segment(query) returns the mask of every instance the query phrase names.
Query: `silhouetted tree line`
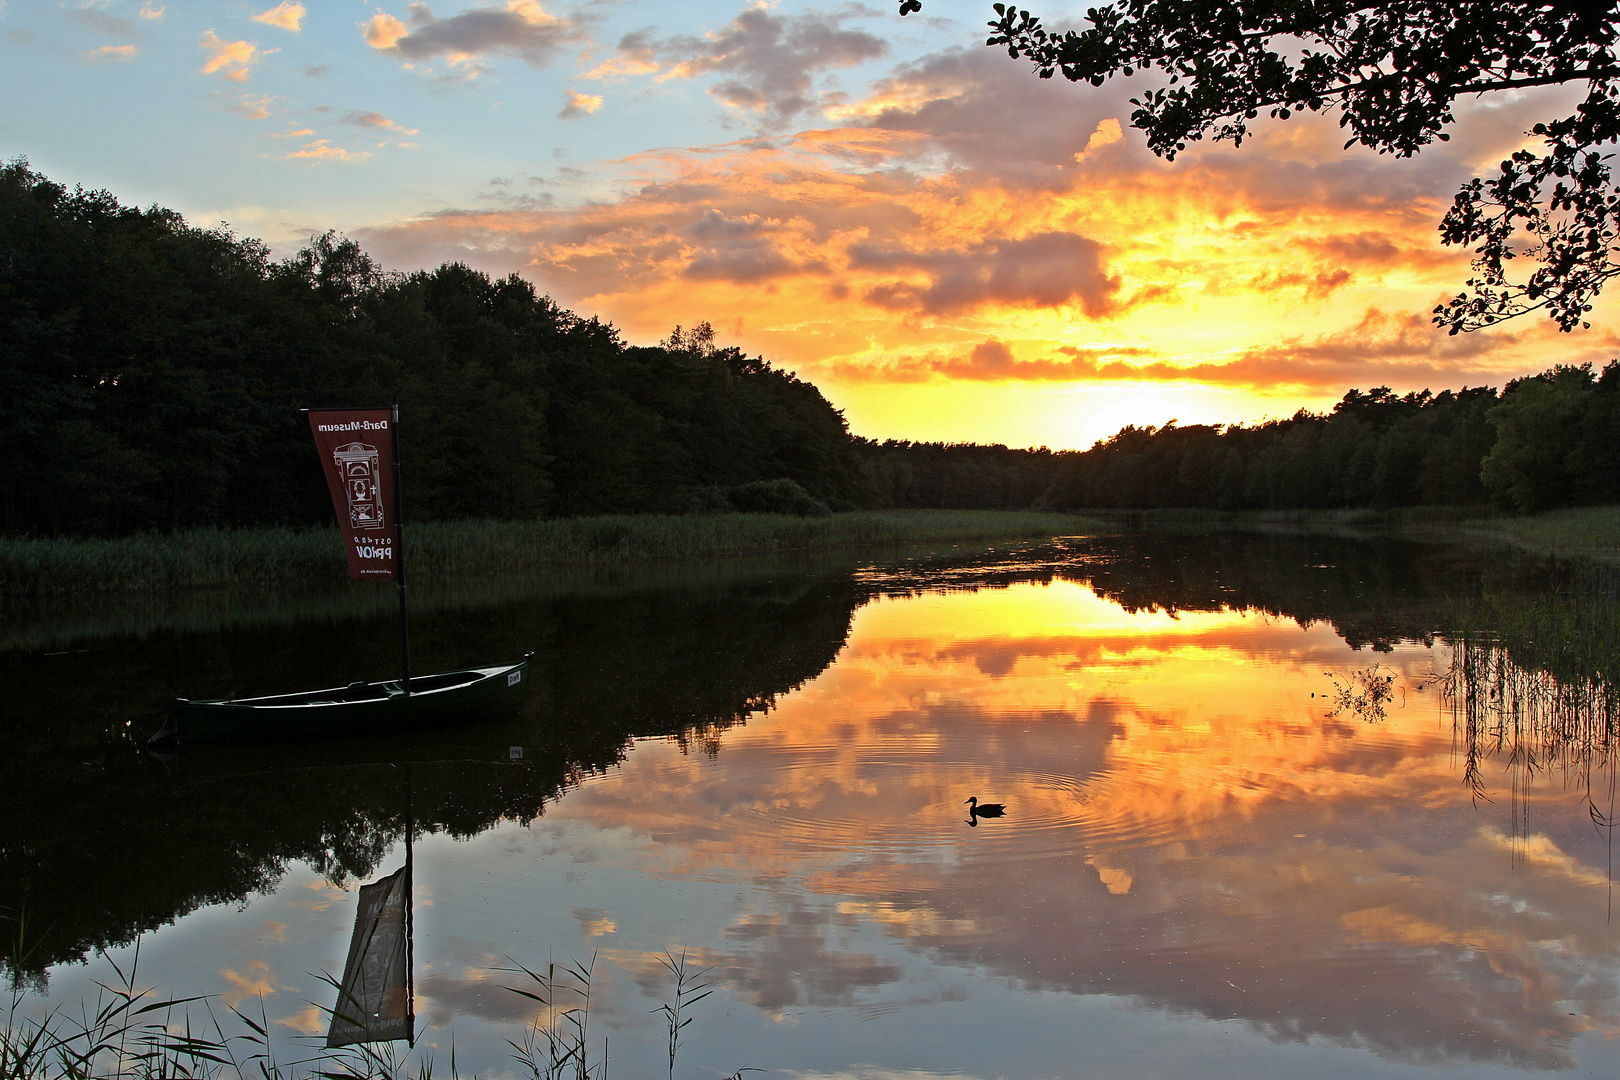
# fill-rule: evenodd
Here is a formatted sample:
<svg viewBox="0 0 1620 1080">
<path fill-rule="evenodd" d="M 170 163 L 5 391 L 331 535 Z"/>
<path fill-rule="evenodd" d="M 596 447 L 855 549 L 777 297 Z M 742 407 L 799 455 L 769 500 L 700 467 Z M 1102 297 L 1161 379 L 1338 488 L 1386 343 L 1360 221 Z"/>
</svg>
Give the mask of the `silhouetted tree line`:
<svg viewBox="0 0 1620 1080">
<path fill-rule="evenodd" d="M 518 518 L 610 512 L 726 510 L 734 505 L 812 514 L 871 502 L 859 455 L 841 414 L 810 384 L 734 348 L 717 348 L 707 325 L 675 333 L 657 347 L 628 347 L 610 325 L 562 310 L 515 275 L 499 280 L 457 263 L 408 274 L 386 273 L 352 241 L 327 233 L 291 258 L 275 262 L 262 242 L 189 225 L 173 210 L 125 207 L 105 191 L 67 190 L 16 161 L 0 166 L 0 461 L 0 532 L 11 534 L 113 534 L 154 528 L 320 522 L 331 516 L 300 407 L 401 404 L 406 509 L 414 518 Z"/>
<path fill-rule="evenodd" d="M 1289 418 L 1252 425 L 1128 427 L 1083 453 L 1066 457 L 1040 504 L 1052 507 L 1254 509 L 1366 508 L 1387 509 L 1425 504 L 1474 505 L 1490 502 L 1510 511 L 1532 512 L 1565 505 L 1620 502 L 1620 362 L 1612 362 L 1597 376 L 1590 365 L 1564 366 L 1510 382 L 1500 394 L 1487 387 L 1396 395 L 1388 387 L 1349 391 L 1326 415 L 1301 411 Z"/>
<path fill-rule="evenodd" d="M 457 263 L 407 274 L 384 272 L 355 242 L 327 233 L 290 258 L 275 262 L 262 242 L 189 225 L 170 209 L 125 207 L 105 191 L 66 190 L 17 161 L 0 166 L 0 461 L 0 535 L 116 534 L 155 528 L 319 523 L 331 517 L 301 407 L 401 403 L 406 510 L 414 518 L 526 518 L 616 512 L 772 511 L 813 515 L 851 508 L 1120 508 L 1291 509 L 1494 503 L 1517 512 L 1620 499 L 1620 367 L 1561 366 L 1505 387 L 1412 393 L 1352 390 L 1330 411 L 1252 425 L 1128 427 L 1084 452 L 860 439 L 813 385 L 735 348 L 719 348 L 707 322 L 648 348 L 625 345 L 611 325 L 562 310 L 515 274 L 499 280 Z"/>
<path fill-rule="evenodd" d="M 1001 444 L 934 443 L 905 440 L 875 441 L 857 438 L 874 504 L 884 508 L 1026 509 L 1036 503 L 1058 477 L 1060 463 L 1071 454 L 1056 453 L 1044 447 L 1029 449 L 1011 449 Z"/>
<path fill-rule="evenodd" d="M 1527 513 L 1565 505 L 1620 502 L 1620 362 L 1612 362 L 1598 375 L 1590 365 L 1563 366 L 1509 383 L 1500 394 L 1488 387 L 1396 394 L 1386 387 L 1350 391 L 1325 415 L 1302 410 L 1291 417 L 1249 425 L 1128 426 L 1082 453 L 963 444 L 860 441 L 864 467 L 878 506 L 897 507 L 1252 510 L 1360 508 L 1389 509 L 1417 505 L 1494 505 Z"/>
</svg>

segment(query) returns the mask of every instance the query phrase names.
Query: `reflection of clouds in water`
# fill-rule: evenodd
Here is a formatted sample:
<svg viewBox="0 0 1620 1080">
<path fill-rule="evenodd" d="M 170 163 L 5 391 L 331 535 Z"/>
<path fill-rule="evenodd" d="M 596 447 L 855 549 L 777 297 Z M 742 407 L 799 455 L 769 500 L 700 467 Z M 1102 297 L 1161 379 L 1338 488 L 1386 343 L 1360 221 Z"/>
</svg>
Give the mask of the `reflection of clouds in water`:
<svg viewBox="0 0 1620 1080">
<path fill-rule="evenodd" d="M 577 907 L 572 910 L 574 918 L 580 929 L 582 936 L 590 938 L 613 934 L 618 928 L 616 923 L 604 910 L 589 908 Z"/>
<path fill-rule="evenodd" d="M 289 899 L 288 906 L 312 912 L 326 911 L 335 904 L 341 905 L 348 901 L 348 891 L 341 886 L 323 878 L 306 882 L 304 887 L 315 895 L 305 897 L 300 900 Z"/>
<path fill-rule="evenodd" d="M 1137 851 L 1130 893 L 1118 892 L 1081 860 L 1040 859 L 1014 867 L 974 863 L 945 867 L 911 867 L 910 881 L 888 883 L 888 892 L 859 910 L 896 937 L 946 963 L 967 965 L 1017 980 L 1024 988 L 1127 995 L 1146 1005 L 1249 1023 L 1279 1042 L 1319 1038 L 1406 1061 L 1507 1059 L 1520 1066 L 1557 1067 L 1571 1063 L 1563 1046 L 1580 1030 L 1617 1019 L 1611 980 L 1591 977 L 1592 970 L 1614 969 L 1613 936 L 1604 933 L 1602 894 L 1593 886 L 1575 893 L 1559 878 L 1520 881 L 1511 897 L 1503 896 L 1501 844 L 1486 837 L 1434 857 L 1402 844 L 1370 838 L 1372 851 L 1343 842 L 1266 845 L 1263 836 L 1250 838 L 1253 854 L 1217 853 L 1215 844 Z M 1286 819 L 1272 828 L 1293 827 L 1298 816 L 1279 807 Z M 874 891 L 886 884 L 874 876 L 856 883 Z M 1577 999 L 1585 1020 L 1570 1016 L 1566 1004 Z"/>
<path fill-rule="evenodd" d="M 460 936 L 452 936 L 438 948 L 436 962 L 419 962 L 415 985 L 419 1006 L 430 1026 L 443 1027 L 459 1016 L 469 1016 L 500 1023 L 525 1022 L 533 1016 L 535 1007 L 533 1002 L 506 987 L 530 989 L 528 977 L 517 970 L 513 961 L 489 951 L 483 943 Z"/>
<path fill-rule="evenodd" d="M 780 898 L 781 906 L 774 910 L 747 914 L 727 928 L 724 935 L 736 946 L 731 949 L 704 950 L 697 958 L 758 1007 L 774 1014 L 793 1006 L 847 1006 L 855 1004 L 860 993 L 900 981 L 903 969 L 872 954 L 839 950 L 831 940 L 844 917 L 789 896 Z"/>
<path fill-rule="evenodd" d="M 328 1029 L 331 1016 L 313 1003 L 296 1013 L 276 1020 L 275 1024 L 289 1029 L 301 1036 L 313 1037 L 324 1034 Z"/>
<path fill-rule="evenodd" d="M 232 986 L 221 995 L 221 1000 L 230 1008 L 236 1008 L 249 998 L 262 998 L 275 993 L 279 987 L 270 972 L 268 962 L 259 959 L 245 964 L 245 971 L 237 971 L 229 968 L 221 969 L 220 974 Z"/>
<path fill-rule="evenodd" d="M 448 1027 L 456 1017 L 475 1017 L 487 1021 L 504 1024 L 528 1022 L 535 1014 L 535 1003 L 511 991 L 507 987 L 521 987 L 528 989 L 526 976 L 487 968 L 463 966 L 450 970 L 430 970 L 419 973 L 415 981 L 416 993 L 428 1024 L 435 1027 Z"/>
<path fill-rule="evenodd" d="M 836 667 L 745 730 L 730 731 L 717 768 L 644 745 L 613 775 L 573 793 L 554 813 L 647 838 L 658 874 L 764 884 L 771 905 L 742 914 L 702 959 L 741 994 L 773 1013 L 797 1004 L 849 1005 L 870 994 L 905 993 L 905 972 L 879 955 L 836 946 L 843 925 L 874 927 L 937 962 L 997 974 L 1026 989 L 1123 996 L 1150 1007 L 1246 1024 L 1277 1042 L 1323 1041 L 1410 1063 L 1506 1061 L 1521 1067 L 1564 1067 L 1576 1034 L 1619 1021 L 1612 976 L 1620 962 L 1604 921 L 1603 880 L 1566 841 L 1538 836 L 1516 856 L 1468 802 L 1432 706 L 1395 710 L 1376 728 L 1322 716 L 1324 673 L 1366 666 L 1328 630 L 1222 615 L 1061 634 L 997 633 L 924 602 L 907 621 L 899 604 L 858 628 Z M 960 801 L 971 793 L 1011 804 L 1015 814 L 989 833 L 960 829 Z M 1432 654 L 1414 645 L 1379 659 L 1405 673 L 1426 671 Z M 1133 660 L 1129 678 L 1091 679 L 1120 656 Z M 1029 607 L 1017 589 L 998 594 Z M 809 897 L 832 898 L 825 913 Z"/>
<path fill-rule="evenodd" d="M 818 1072 L 783 1070 L 783 1075 L 791 1077 L 795 1080 L 976 1080 L 972 1075 L 956 1072 L 944 1073 L 922 1070 L 890 1069 L 875 1065 L 858 1065 L 853 1068 L 836 1072 Z"/>
</svg>

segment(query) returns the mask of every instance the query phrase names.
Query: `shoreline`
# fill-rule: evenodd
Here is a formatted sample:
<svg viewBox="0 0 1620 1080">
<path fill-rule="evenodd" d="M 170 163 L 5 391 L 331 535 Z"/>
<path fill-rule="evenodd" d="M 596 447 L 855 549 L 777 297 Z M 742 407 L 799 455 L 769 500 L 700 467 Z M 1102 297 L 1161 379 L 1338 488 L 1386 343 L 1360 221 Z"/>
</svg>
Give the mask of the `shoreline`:
<svg viewBox="0 0 1620 1080">
<path fill-rule="evenodd" d="M 1620 565 L 1620 505 L 1555 510 L 1529 517 L 1497 515 L 1478 507 L 1420 507 L 1395 510 L 1210 511 L 1200 510 L 1098 510 L 1067 512 L 968 510 L 858 511 L 817 518 L 758 514 L 690 515 L 622 515 L 515 522 L 482 520 L 420 523 L 405 530 L 407 562 L 413 581 L 432 583 L 462 576 L 528 572 L 550 568 L 593 568 L 938 543 L 982 543 L 1128 530 L 1211 530 L 1307 532 L 1354 536 L 1381 534 L 1444 542 L 1503 545 L 1551 557 Z M 204 529 L 116 538 L 0 539 L 0 600 L 241 588 L 280 589 L 334 584 L 348 580 L 336 526 L 308 528 Z"/>
<path fill-rule="evenodd" d="M 1096 532 L 1103 526 L 1097 518 L 1057 512 L 972 510 L 855 511 L 821 518 L 763 514 L 685 515 L 623 515 L 510 522 L 483 520 L 408 524 L 404 536 L 408 572 L 415 583 L 462 576 L 523 572 L 550 567 L 595 567 L 951 542 L 970 543 L 1038 538 Z M 0 539 L 0 598 L 13 599 L 244 587 L 278 589 L 347 581 L 347 568 L 336 525 L 310 528 L 203 529 L 109 539 Z"/>
<path fill-rule="evenodd" d="M 1125 524 L 1140 530 L 1191 530 L 1214 529 L 1316 533 L 1347 536 L 1394 535 L 1420 540 L 1474 544 L 1504 545 L 1551 557 L 1620 565 L 1620 506 L 1565 508 L 1527 516 L 1506 515 L 1483 507 L 1420 506 L 1388 510 L 1357 509 L 1347 510 L 1233 511 L 1177 509 L 1133 510 L 1089 510 L 1083 512 L 1107 524 Z"/>
</svg>

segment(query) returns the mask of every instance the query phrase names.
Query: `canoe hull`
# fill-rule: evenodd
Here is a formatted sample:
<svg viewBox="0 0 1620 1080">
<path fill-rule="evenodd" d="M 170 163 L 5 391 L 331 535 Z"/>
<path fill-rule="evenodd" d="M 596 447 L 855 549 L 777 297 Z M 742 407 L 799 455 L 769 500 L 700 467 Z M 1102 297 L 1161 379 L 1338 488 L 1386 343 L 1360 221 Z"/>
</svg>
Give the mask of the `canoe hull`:
<svg viewBox="0 0 1620 1080">
<path fill-rule="evenodd" d="M 529 686 L 532 652 L 519 663 L 469 669 L 411 679 L 412 693 L 405 694 L 397 681 L 352 684 L 346 687 L 269 697 L 210 701 L 174 700 L 167 723 L 147 744 L 153 747 L 188 746 L 393 733 L 430 728 L 518 709 Z"/>
</svg>

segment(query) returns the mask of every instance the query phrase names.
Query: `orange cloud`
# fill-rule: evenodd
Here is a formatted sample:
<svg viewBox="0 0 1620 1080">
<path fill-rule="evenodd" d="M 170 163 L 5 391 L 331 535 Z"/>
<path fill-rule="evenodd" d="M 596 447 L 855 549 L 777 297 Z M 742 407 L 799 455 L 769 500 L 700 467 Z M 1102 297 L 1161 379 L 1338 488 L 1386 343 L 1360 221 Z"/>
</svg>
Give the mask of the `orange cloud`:
<svg viewBox="0 0 1620 1080">
<path fill-rule="evenodd" d="M 599 110 L 603 103 L 602 95 L 590 95 L 568 90 L 566 103 L 557 116 L 561 119 L 574 119 L 593 114 Z"/>
<path fill-rule="evenodd" d="M 218 37 L 213 29 L 208 29 L 201 35 L 199 47 L 209 55 L 200 71 L 205 74 L 220 74 L 233 81 L 246 81 L 252 65 L 259 54 L 256 46 L 244 40 L 228 42 Z"/>
<path fill-rule="evenodd" d="M 1262 126 L 1241 149 L 1200 145 L 1166 164 L 1119 124 L 1124 90 L 1092 93 L 1030 76 L 991 51 L 953 50 L 900 66 L 865 97 L 828 109 L 842 124 L 707 146 L 657 151 L 546 179 L 546 199 L 509 197 L 506 207 L 458 209 L 370 230 L 364 240 L 386 260 L 410 264 L 460 258 L 495 272 L 522 271 L 558 300 L 612 318 L 633 341 L 661 338 L 674 323 L 734 326 L 734 342 L 815 377 L 852 416 L 884 414 L 888 433 L 906 438 L 911 418 L 963 422 L 954 437 L 1085 446 L 1095 434 L 1077 422 L 1032 431 L 1028 395 L 985 406 L 983 389 L 996 384 L 1042 395 L 1079 389 L 1174 386 L 1140 407 L 1185 419 L 1244 420 L 1277 410 L 1277 397 L 1321 407 L 1351 385 L 1432 386 L 1493 382 L 1558 361 L 1602 359 L 1612 333 L 1557 338 L 1539 322 L 1449 340 L 1429 329 L 1428 312 L 1467 275 L 1467 254 L 1440 248 L 1434 228 L 1457 183 L 1522 139 L 1522 123 L 1545 104 L 1529 100 L 1467 116 L 1456 140 L 1407 163 L 1340 148 L 1332 122 L 1314 118 Z M 675 46 L 642 33 L 620 41 L 617 72 L 654 65 L 665 74 L 715 75 L 693 58 L 733 55 L 711 41 Z M 1090 405 L 1072 397 L 1040 408 L 1051 416 Z M 950 413 L 928 402 L 959 386 Z M 913 397 L 877 396 L 884 385 L 902 386 Z M 771 110 L 804 112 L 785 96 Z M 778 44 L 790 38 L 787 20 L 777 20 Z M 610 186 L 626 194 L 583 201 Z"/>
<path fill-rule="evenodd" d="M 1487 363 L 1493 350 L 1516 341 L 1512 328 L 1451 337 L 1417 313 L 1393 315 L 1371 308 L 1356 326 L 1312 339 L 1296 337 L 1274 344 L 1253 347 L 1230 359 L 1178 362 L 1162 359 L 1154 348 L 1126 346 L 1058 347 L 1059 356 L 1018 359 L 1006 343 L 991 339 L 976 345 L 964 355 L 903 355 L 881 365 L 852 365 L 835 369 L 843 379 L 910 382 L 944 379 L 983 382 L 1015 381 L 1081 383 L 1190 382 L 1218 386 L 1271 389 L 1284 386 L 1314 391 L 1331 391 L 1356 386 L 1411 384 L 1456 386 L 1499 379 L 1501 372 Z"/>
<path fill-rule="evenodd" d="M 253 16 L 253 21 L 298 33 L 301 28 L 301 23 L 306 14 L 306 10 L 303 4 L 294 0 L 283 0 L 274 7 Z"/>
<path fill-rule="evenodd" d="M 83 55 L 92 59 L 130 59 L 138 53 L 138 47 L 132 44 L 115 46 L 102 46 L 86 51 Z"/>
<path fill-rule="evenodd" d="M 363 25 L 363 38 L 373 49 L 384 50 L 392 49 L 399 41 L 407 36 L 409 31 L 405 24 L 392 16 L 379 12 Z"/>
<path fill-rule="evenodd" d="M 416 135 L 418 130 L 405 128 L 390 119 L 375 111 L 350 111 L 344 118 L 343 122 L 350 125 L 380 129 L 403 135 Z"/>
<path fill-rule="evenodd" d="M 371 156 L 369 151 L 354 152 L 330 145 L 329 139 L 318 139 L 297 150 L 284 155 L 284 159 L 303 159 L 315 161 L 329 161 L 347 163 L 362 161 Z"/>
<path fill-rule="evenodd" d="M 570 20 L 550 14 L 535 0 L 507 0 L 506 6 L 473 8 L 448 18 L 437 18 L 425 4 L 410 4 L 408 23 L 380 11 L 362 27 L 364 39 L 374 49 L 389 52 L 407 61 L 423 61 L 442 56 L 452 64 L 465 63 L 483 55 L 499 53 L 515 55 L 536 67 L 543 67 L 566 45 L 585 40 L 582 28 Z"/>
<path fill-rule="evenodd" d="M 270 105 L 276 100 L 273 95 L 253 96 L 243 95 L 231 109 L 253 120 L 266 119 L 270 114 Z"/>
</svg>

